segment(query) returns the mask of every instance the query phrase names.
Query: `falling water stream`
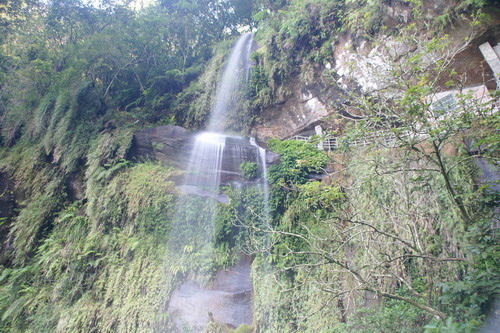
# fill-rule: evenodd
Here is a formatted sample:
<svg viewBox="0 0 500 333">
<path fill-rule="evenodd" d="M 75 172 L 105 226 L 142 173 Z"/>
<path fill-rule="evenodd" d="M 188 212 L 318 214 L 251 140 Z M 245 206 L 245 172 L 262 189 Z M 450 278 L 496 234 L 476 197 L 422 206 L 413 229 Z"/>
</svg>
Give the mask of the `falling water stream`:
<svg viewBox="0 0 500 333">
<path fill-rule="evenodd" d="M 262 171 L 260 186 L 264 195 L 264 210 L 263 214 L 262 219 L 264 223 L 264 227 L 267 229 L 269 226 L 270 217 L 269 196 L 269 189 L 267 179 L 267 171 L 266 150 L 259 146 L 254 138 L 250 138 L 250 144 L 256 148 L 258 152 L 258 162 L 259 166 Z"/>
<path fill-rule="evenodd" d="M 253 35 L 249 33 L 241 36 L 238 40 L 230 55 L 230 56 L 217 89 L 215 103 L 211 111 L 208 129 L 209 132 L 224 132 L 227 118 L 229 112 L 238 108 L 237 104 L 241 102 L 240 95 L 243 91 L 249 77 L 250 69 L 251 65 L 250 60 L 250 54 L 253 41 Z"/>
<path fill-rule="evenodd" d="M 217 89 L 215 102 L 212 109 L 207 131 L 196 136 L 183 182 L 179 187 L 184 194 L 179 201 L 174 219 L 170 247 L 171 253 L 196 252 L 198 262 L 196 276 L 204 275 L 203 264 L 213 259 L 214 221 L 216 215 L 217 201 L 227 203 L 227 198 L 217 192 L 223 179 L 230 179 L 239 173 L 239 165 L 251 157 L 259 166 L 264 176 L 267 172 L 265 154 L 265 150 L 257 145 L 256 140 L 223 134 L 226 127 L 226 121 L 231 112 L 238 109 L 250 71 L 250 62 L 249 58 L 253 41 L 253 34 L 245 34 L 240 37 L 232 50 Z M 175 290 L 170 299 L 169 314 L 175 324 L 175 329 L 180 332 L 202 332 L 211 320 L 235 329 L 241 324 L 252 324 L 253 308 L 251 299 L 252 287 L 250 275 L 251 259 L 243 255 L 235 266 L 217 273 L 214 281 L 208 285 L 202 285 L 195 279 L 190 279 Z M 267 204 L 269 193 L 264 179 L 259 184 L 264 194 L 266 203 L 265 216 L 269 210 Z"/>
</svg>

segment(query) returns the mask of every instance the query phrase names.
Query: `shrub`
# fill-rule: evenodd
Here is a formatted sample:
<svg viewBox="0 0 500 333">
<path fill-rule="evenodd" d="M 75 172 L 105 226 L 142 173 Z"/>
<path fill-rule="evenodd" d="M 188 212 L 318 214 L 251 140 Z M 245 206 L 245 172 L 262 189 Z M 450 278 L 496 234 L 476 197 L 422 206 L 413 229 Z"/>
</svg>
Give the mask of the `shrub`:
<svg viewBox="0 0 500 333">
<path fill-rule="evenodd" d="M 257 164 L 253 162 L 244 162 L 240 164 L 240 171 L 242 175 L 245 179 L 252 180 L 258 177 L 259 173 Z"/>
</svg>

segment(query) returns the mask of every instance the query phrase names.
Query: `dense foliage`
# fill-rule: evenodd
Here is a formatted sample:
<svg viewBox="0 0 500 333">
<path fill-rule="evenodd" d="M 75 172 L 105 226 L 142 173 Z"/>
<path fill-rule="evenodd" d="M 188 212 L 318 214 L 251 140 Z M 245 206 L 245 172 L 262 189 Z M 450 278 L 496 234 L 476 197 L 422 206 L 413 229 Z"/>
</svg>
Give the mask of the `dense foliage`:
<svg viewBox="0 0 500 333">
<path fill-rule="evenodd" d="M 206 103 L 201 116 L 179 107 L 179 94 L 199 77 L 214 52 L 214 46 L 223 39 L 231 37 L 239 25 L 248 22 L 250 12 L 247 3 L 239 1 L 201 2 L 163 1 L 138 13 L 127 6 L 113 1 L 54 1 L 9 1 L 0 5 L 2 24 L 0 56 L 0 90 L 2 178 L 16 183 L 14 193 L 10 187 L 4 194 L 16 207 L 2 222 L 1 229 L 2 245 L 0 310 L 2 323 L 0 330 L 7 332 L 58 332 L 137 331 L 150 332 L 168 326 L 165 305 L 177 277 L 191 270 L 188 263 L 195 263 L 192 250 L 185 258 L 169 252 L 168 243 L 177 192 L 168 178 L 179 173 L 175 170 L 148 163 L 133 164 L 125 159 L 135 130 L 153 122 L 201 124 L 211 105 Z M 220 67 L 228 46 L 221 48 L 219 60 L 213 67 Z M 219 263 L 226 266 L 228 253 L 222 250 Z"/>
<path fill-rule="evenodd" d="M 257 33 L 264 46 L 256 53 L 253 85 L 256 107 L 263 107 L 279 101 L 294 88 L 289 82 L 298 77 L 306 85 L 316 80 L 327 86 L 337 85 L 335 72 L 326 67 L 331 60 L 333 39 L 346 32 L 372 42 L 382 34 L 391 36 L 404 45 L 412 45 L 417 51 L 395 56 L 389 73 L 381 79 L 389 83 L 370 95 L 363 95 L 354 90 L 346 92 L 344 103 L 357 110 L 360 121 L 344 128 L 338 153 L 329 158 L 333 174 L 321 182 L 307 182 L 306 174 L 317 170 L 299 173 L 302 160 L 301 143 L 270 142 L 269 148 L 281 154 L 281 162 L 270 169 L 270 181 L 273 185 L 272 206 L 275 214 L 269 241 L 273 246 L 268 256 L 255 261 L 256 272 L 270 270 L 265 263 L 272 262 L 274 274 L 256 283 L 256 309 L 274 309 L 257 311 L 256 315 L 262 332 L 316 332 L 328 327 L 333 333 L 357 330 L 378 332 L 401 331 L 402 322 L 407 331 L 421 331 L 424 325 L 427 332 L 475 331 L 487 314 L 493 311 L 498 292 L 498 248 L 489 242 L 497 239 L 493 207 L 498 203 L 498 194 L 477 183 L 479 172 L 470 147 L 483 144 L 482 156 L 485 160 L 496 161 L 497 150 L 494 143 L 498 133 L 489 126 L 498 121 L 498 115 L 492 112 L 492 105 L 474 102 L 470 92 L 458 96 L 456 115 L 443 115 L 434 110 L 427 98 L 441 89 L 439 81 L 448 78 L 446 89 L 461 89 L 463 83 L 449 66 L 455 51 L 442 31 L 464 13 L 475 13 L 486 2 L 464 2 L 429 20 L 425 15 L 426 2 L 414 1 L 409 5 L 416 23 L 403 27 L 387 20 L 387 6 L 378 1 L 336 3 L 316 1 L 293 1 L 280 11 L 259 13 L 264 28 Z M 392 149 L 383 148 L 388 143 L 382 140 L 365 150 L 350 144 L 353 140 L 369 137 L 371 131 L 383 131 L 393 138 Z M 322 26 L 324 12 L 337 23 Z M 312 45 L 301 40 L 301 33 L 320 44 Z M 471 19 L 473 32 L 479 24 L 474 14 Z M 414 40 L 425 31 L 426 39 Z M 312 23 L 307 21 L 312 15 L 318 15 Z M 430 65 L 428 58 L 437 59 Z"/>
<path fill-rule="evenodd" d="M 255 327 L 258 332 L 422 332 L 469 332 L 477 329 L 492 310 L 500 289 L 498 239 L 495 215 L 499 194 L 481 181 L 476 156 L 498 164 L 499 115 L 489 105 L 474 104 L 469 93 L 459 96 L 460 113 L 450 118 L 436 112 L 426 98 L 440 89 L 440 79 L 447 77 L 446 88 L 460 88 L 462 83 L 449 67 L 452 44 L 443 33 L 465 16 L 476 29 L 482 16 L 480 10 L 495 1 L 475 0 L 455 1 L 436 17 L 425 16 L 431 1 L 243 0 L 161 0 L 137 13 L 126 1 L 38 0 L 10 1 L 0 3 L 0 180 L 2 205 L 0 223 L 0 332 L 152 332 L 172 329 L 166 307 L 172 290 L 188 277 L 208 285 L 217 271 L 233 263 L 242 252 L 253 256 Z M 318 84 L 320 92 L 338 88 L 345 104 L 357 110 L 360 120 L 343 126 L 339 149 L 329 155 L 310 142 L 270 139 L 267 148 L 281 155 L 279 161 L 268 169 L 269 199 L 258 177 L 264 176 L 253 161 L 240 164 L 241 174 L 251 185 L 225 186 L 219 190 L 229 202 L 181 195 L 173 182 L 182 173 L 172 167 L 128 159 L 134 131 L 158 124 L 175 124 L 198 130 L 205 126 L 223 65 L 237 32 L 258 27 L 255 37 L 257 45 L 245 103 L 231 121 L 233 131 L 249 132 L 263 111 L 286 98 L 298 84 Z M 415 52 L 396 57 L 389 78 L 390 88 L 367 94 L 339 89 L 333 63 L 334 44 L 341 36 L 373 41 L 383 34 L 414 47 Z M 392 146 L 380 141 L 363 149 L 355 149 L 351 141 L 381 129 L 395 137 Z M 388 17 L 388 2 L 411 9 L 408 21 Z M 213 226 L 203 223 L 214 209 L 217 213 Z M 229 331 L 212 322 L 206 332 Z M 254 328 L 243 324 L 235 332 L 251 332 Z M 430 65 L 425 61 L 434 55 L 439 60 Z M 187 208 L 176 212 L 176 204 Z"/>
<path fill-rule="evenodd" d="M 447 325 L 457 331 L 475 331 L 486 314 L 492 311 L 498 290 L 498 249 L 493 243 L 497 237 L 491 226 L 493 215 L 491 208 L 499 198 L 497 193 L 483 192 L 474 182 L 477 170 L 465 151 L 458 155 L 441 152 L 446 165 L 455 165 L 444 177 L 438 170 L 430 168 L 424 156 L 408 152 L 407 147 L 396 149 L 384 149 L 372 147 L 368 150 L 351 150 L 330 157 L 336 174 L 326 182 L 309 182 L 302 185 L 294 184 L 288 187 L 286 199 L 274 207 L 282 211 L 269 232 L 273 246 L 265 261 L 256 261 L 256 271 L 267 271 L 266 261 L 272 263 L 273 277 L 265 276 L 256 285 L 257 316 L 261 331 L 290 331 L 313 332 L 332 326 L 334 332 L 346 332 L 359 329 L 375 332 L 400 331 L 402 322 L 408 332 L 420 331 L 425 324 L 429 332 L 446 330 Z M 460 207 L 446 185 L 448 181 L 459 192 L 468 213 L 465 217 Z M 284 162 L 296 152 L 281 152 Z M 431 321 L 434 317 L 444 319 L 450 316 L 450 322 Z"/>
<path fill-rule="evenodd" d="M 259 173 L 257 164 L 254 162 L 244 162 L 240 164 L 240 171 L 243 177 L 249 180 L 256 179 Z"/>
</svg>

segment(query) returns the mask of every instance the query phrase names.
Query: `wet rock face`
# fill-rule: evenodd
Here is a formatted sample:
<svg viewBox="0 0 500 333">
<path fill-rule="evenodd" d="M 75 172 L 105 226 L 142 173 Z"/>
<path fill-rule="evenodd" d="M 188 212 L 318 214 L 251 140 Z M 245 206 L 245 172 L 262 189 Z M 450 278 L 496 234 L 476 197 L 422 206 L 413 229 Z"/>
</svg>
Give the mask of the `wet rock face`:
<svg viewBox="0 0 500 333">
<path fill-rule="evenodd" d="M 4 173 L 0 173 L 0 218 L 4 218 L 12 216 L 14 205 L 14 199 L 12 193 L 13 188 L 13 184 L 12 180 L 8 176 L 8 175 Z"/>
<path fill-rule="evenodd" d="M 221 172 L 221 183 L 226 184 L 233 181 L 240 182 L 248 182 L 241 176 L 240 167 L 241 163 L 246 162 L 250 162 L 259 163 L 259 155 L 257 147 L 251 145 L 248 138 L 233 138 L 229 137 L 226 140 L 222 157 Z"/>
<path fill-rule="evenodd" d="M 166 165 L 171 165 L 185 171 L 189 163 L 190 155 L 194 145 L 196 133 L 190 131 L 181 127 L 175 126 L 159 126 L 157 127 L 137 131 L 134 135 L 133 143 L 128 158 L 137 161 L 150 159 L 158 161 Z M 241 163 L 246 162 L 254 162 L 259 164 L 259 153 L 257 147 L 252 145 L 249 138 L 228 136 L 225 142 L 221 165 L 221 183 L 226 184 L 232 182 L 248 182 L 242 176 L 240 170 Z M 278 160 L 279 156 L 269 151 L 266 155 L 266 162 L 270 164 L 274 163 Z"/>
<path fill-rule="evenodd" d="M 201 287 L 193 281 L 189 281 L 185 283 L 172 294 L 169 306 L 169 312 L 172 317 L 176 327 L 176 332 L 202 332 L 210 322 L 216 322 L 231 328 L 235 328 L 242 324 L 251 325 L 253 309 L 252 304 L 252 286 L 250 274 L 251 268 L 251 259 L 243 256 L 235 266 L 223 271 L 219 271 L 213 284 L 205 289 Z"/>
<path fill-rule="evenodd" d="M 74 201 L 81 200 L 83 199 L 85 194 L 84 183 L 84 176 L 83 172 L 76 172 L 72 174 L 71 174 L 66 181 L 66 185 L 67 189 L 68 199 L 73 202 Z"/>
</svg>

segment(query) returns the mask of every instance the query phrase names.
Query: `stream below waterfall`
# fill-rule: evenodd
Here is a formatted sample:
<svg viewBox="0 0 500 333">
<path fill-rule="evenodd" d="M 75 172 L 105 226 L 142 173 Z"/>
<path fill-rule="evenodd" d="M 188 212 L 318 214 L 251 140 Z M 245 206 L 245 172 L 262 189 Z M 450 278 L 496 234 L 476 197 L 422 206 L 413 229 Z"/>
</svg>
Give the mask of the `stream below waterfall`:
<svg viewBox="0 0 500 333">
<path fill-rule="evenodd" d="M 173 293 L 170 300 L 169 310 L 175 317 L 175 326 L 181 330 L 187 326 L 193 332 L 197 332 L 202 331 L 211 320 L 231 328 L 235 328 L 242 324 L 252 325 L 252 315 L 253 311 L 252 300 L 252 284 L 250 276 L 251 266 L 251 258 L 246 256 L 242 256 L 235 266 L 223 271 L 218 272 L 212 285 L 206 288 L 200 287 L 196 282 L 192 281 L 185 282 L 182 286 Z"/>
</svg>

